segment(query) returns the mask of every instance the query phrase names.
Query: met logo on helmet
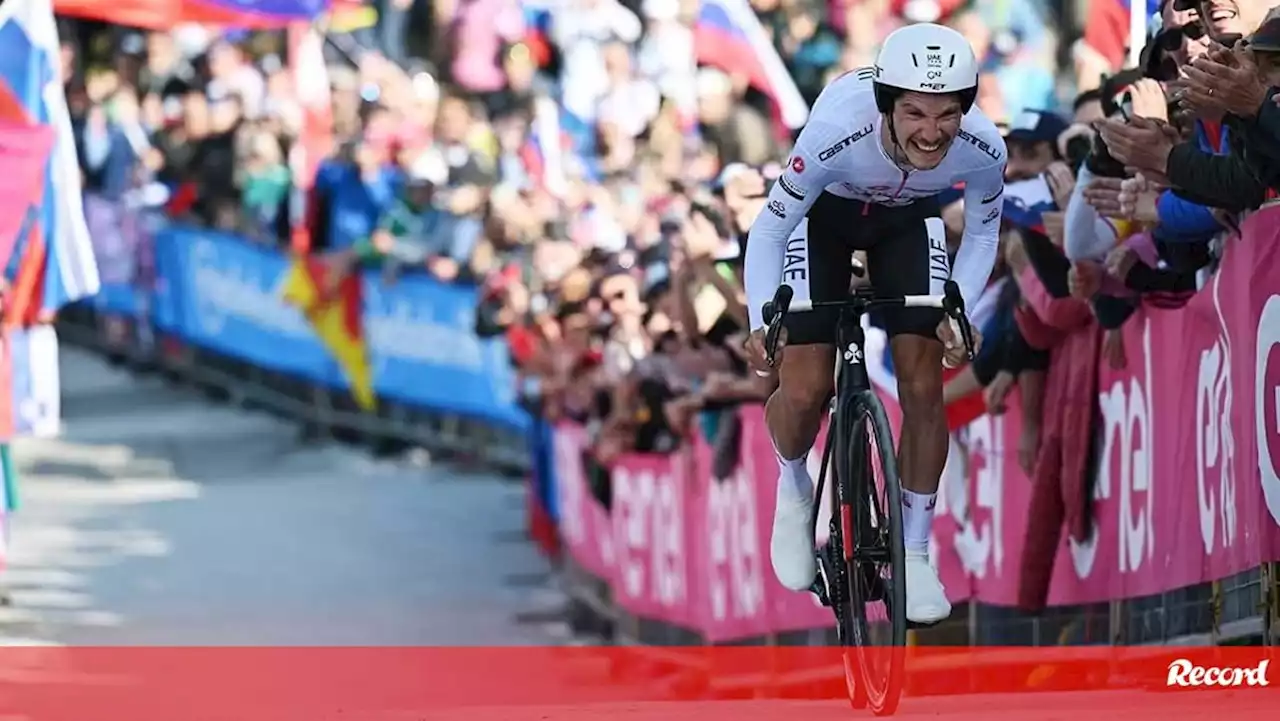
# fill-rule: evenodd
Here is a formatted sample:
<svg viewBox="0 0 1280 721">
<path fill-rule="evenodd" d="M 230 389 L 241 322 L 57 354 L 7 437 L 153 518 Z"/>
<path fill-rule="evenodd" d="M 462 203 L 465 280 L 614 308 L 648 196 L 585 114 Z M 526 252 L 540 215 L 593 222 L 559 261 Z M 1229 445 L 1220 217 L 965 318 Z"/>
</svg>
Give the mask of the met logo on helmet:
<svg viewBox="0 0 1280 721">
<path fill-rule="evenodd" d="M 918 85 L 920 89 L 935 91 L 941 91 L 945 90 L 947 86 L 945 83 L 935 82 L 922 82 Z"/>
</svg>

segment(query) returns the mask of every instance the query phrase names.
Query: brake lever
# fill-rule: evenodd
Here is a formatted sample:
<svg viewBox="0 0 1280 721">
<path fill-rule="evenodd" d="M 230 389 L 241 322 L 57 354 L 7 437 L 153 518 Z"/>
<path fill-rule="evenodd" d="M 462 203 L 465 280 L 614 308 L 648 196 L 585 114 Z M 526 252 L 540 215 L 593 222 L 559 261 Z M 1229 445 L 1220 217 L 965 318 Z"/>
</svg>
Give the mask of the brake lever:
<svg viewBox="0 0 1280 721">
<path fill-rule="evenodd" d="M 944 285 L 944 311 L 947 316 L 954 320 L 959 327 L 962 340 L 965 347 L 967 360 L 971 362 L 976 358 L 972 328 L 964 309 L 964 302 L 957 283 L 953 280 L 947 280 Z"/>
<path fill-rule="evenodd" d="M 962 338 L 966 351 L 966 357 L 969 362 L 973 362 L 976 355 L 972 327 L 964 313 L 959 311 L 953 316 L 959 325 Z"/>
<path fill-rule="evenodd" d="M 762 309 L 762 316 L 768 326 L 765 336 L 766 363 L 772 368 L 776 365 L 776 347 L 783 324 L 783 319 L 790 305 L 793 294 L 793 289 L 785 284 L 778 287 L 772 300 L 766 302 Z"/>
<path fill-rule="evenodd" d="M 766 361 L 770 368 L 775 367 L 778 338 L 782 325 L 779 318 L 772 307 L 772 303 L 765 305 L 765 317 L 769 318 L 768 325 L 765 336 Z"/>
</svg>

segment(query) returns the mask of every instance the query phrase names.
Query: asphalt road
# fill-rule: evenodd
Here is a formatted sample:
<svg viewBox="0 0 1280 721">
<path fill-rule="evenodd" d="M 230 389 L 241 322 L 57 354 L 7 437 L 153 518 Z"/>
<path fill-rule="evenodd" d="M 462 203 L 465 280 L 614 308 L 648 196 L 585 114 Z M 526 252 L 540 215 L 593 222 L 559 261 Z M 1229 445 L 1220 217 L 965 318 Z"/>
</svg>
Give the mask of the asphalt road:
<svg viewBox="0 0 1280 721">
<path fill-rule="evenodd" d="M 170 387 L 158 378 L 137 378 L 77 349 L 63 347 L 62 366 L 64 432 L 58 440 L 23 440 L 14 445 L 22 480 L 22 507 L 12 518 L 6 567 L 0 579 L 11 595 L 11 606 L 0 609 L 0 632 L 10 640 L 63 644 L 186 645 L 546 645 L 564 633 L 552 616 L 561 604 L 545 562 L 523 538 L 523 487 L 507 479 L 462 474 L 423 462 L 373 460 L 362 451 L 333 444 L 302 446 L 294 426 L 268 416 L 216 404 L 190 389 Z"/>
</svg>

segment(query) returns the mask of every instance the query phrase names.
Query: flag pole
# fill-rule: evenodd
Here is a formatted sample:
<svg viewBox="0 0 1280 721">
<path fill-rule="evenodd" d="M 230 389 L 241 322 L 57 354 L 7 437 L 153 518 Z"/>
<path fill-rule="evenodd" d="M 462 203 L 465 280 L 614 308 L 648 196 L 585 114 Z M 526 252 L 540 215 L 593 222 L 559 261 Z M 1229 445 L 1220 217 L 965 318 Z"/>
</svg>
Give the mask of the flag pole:
<svg viewBox="0 0 1280 721">
<path fill-rule="evenodd" d="M 1146 43 L 1149 18 L 1147 11 L 1147 0 L 1129 0 L 1130 19 L 1127 68 L 1135 68 L 1139 66 L 1142 51 Z"/>
<path fill-rule="evenodd" d="M 312 245 L 313 214 L 319 210 L 314 207 L 312 195 L 315 180 L 314 173 L 320 159 L 311 156 L 315 149 L 309 147 L 313 111 L 310 105 L 313 99 L 299 97 L 298 103 L 301 114 L 301 124 L 291 150 L 290 164 L 292 168 L 294 189 L 292 196 L 290 219 L 291 230 L 290 247 L 294 254 L 304 255 L 310 252 Z M 288 27 L 289 66 L 295 75 L 301 72 L 300 65 L 306 45 L 312 41 L 311 33 L 318 34 L 322 52 L 326 22 L 321 16 L 310 21 L 294 23 Z"/>
</svg>

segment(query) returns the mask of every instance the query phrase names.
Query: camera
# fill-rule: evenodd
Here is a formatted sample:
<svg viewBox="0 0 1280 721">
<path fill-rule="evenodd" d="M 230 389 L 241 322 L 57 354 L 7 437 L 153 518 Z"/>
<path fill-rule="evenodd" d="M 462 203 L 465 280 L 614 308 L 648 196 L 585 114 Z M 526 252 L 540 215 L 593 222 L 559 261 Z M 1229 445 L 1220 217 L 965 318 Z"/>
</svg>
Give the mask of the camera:
<svg viewBox="0 0 1280 721">
<path fill-rule="evenodd" d="M 1123 164 L 1110 155 L 1109 151 L 1100 135 L 1095 135 L 1092 141 L 1092 148 L 1085 162 L 1086 166 L 1095 176 L 1111 178 L 1124 178 L 1128 176 Z"/>
<path fill-rule="evenodd" d="M 1104 79 L 1101 88 L 1101 101 L 1105 115 L 1110 117 L 1120 114 L 1126 119 L 1130 118 L 1131 94 L 1126 91 L 1118 104 L 1116 100 L 1121 91 L 1143 77 L 1141 69 L 1130 69 Z M 1124 165 L 1111 156 L 1100 135 L 1095 135 L 1092 140 L 1092 146 L 1084 164 L 1091 172 L 1100 177 L 1119 178 L 1127 177 Z"/>
<path fill-rule="evenodd" d="M 1068 140 L 1065 147 L 1067 162 L 1073 170 L 1078 172 L 1079 168 L 1083 165 L 1092 151 L 1093 142 L 1089 136 L 1079 135 Z"/>
</svg>

